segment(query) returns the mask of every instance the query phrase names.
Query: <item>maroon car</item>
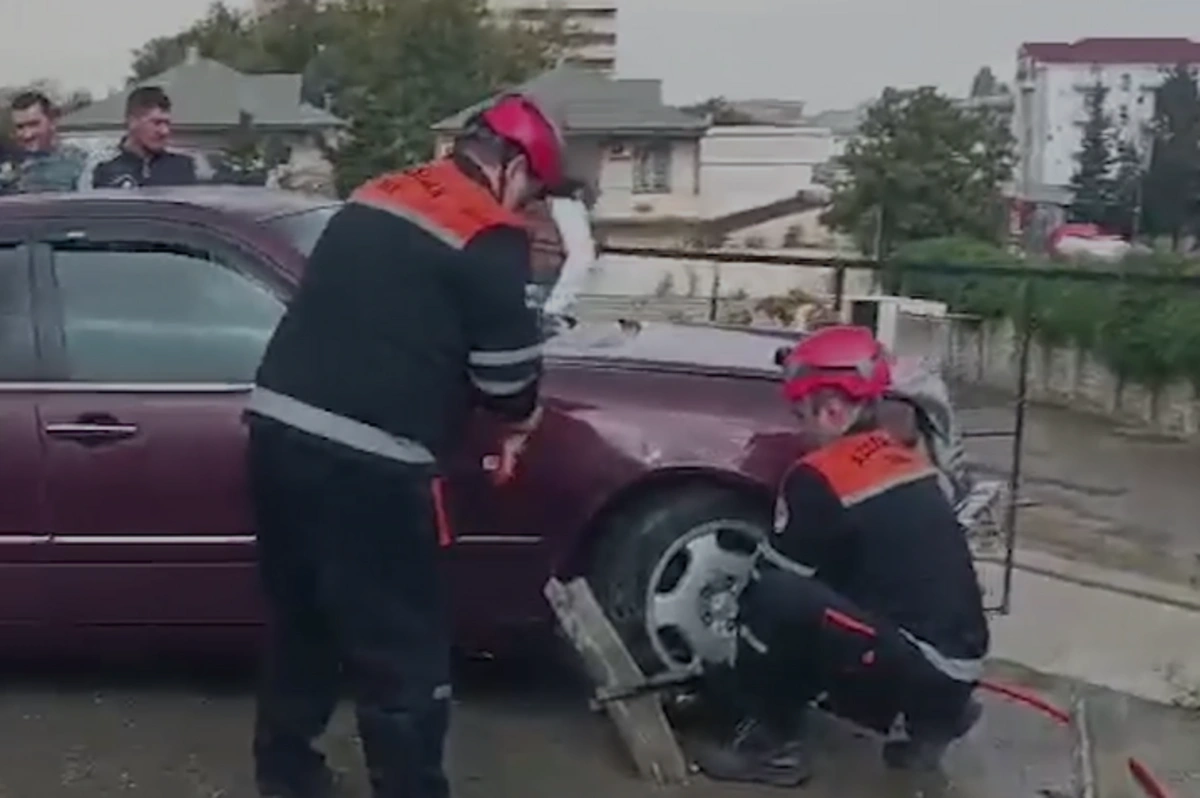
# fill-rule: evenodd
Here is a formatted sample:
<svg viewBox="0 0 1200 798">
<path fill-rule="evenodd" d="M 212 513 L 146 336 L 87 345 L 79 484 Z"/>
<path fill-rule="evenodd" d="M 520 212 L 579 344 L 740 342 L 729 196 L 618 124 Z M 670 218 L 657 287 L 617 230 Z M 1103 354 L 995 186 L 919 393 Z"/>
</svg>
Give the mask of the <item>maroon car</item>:
<svg viewBox="0 0 1200 798">
<path fill-rule="evenodd" d="M 217 640 L 252 638 L 261 616 L 254 565 L 254 535 L 245 485 L 241 409 L 261 354 L 323 224 L 338 207 L 330 201 L 262 189 L 209 187 L 159 191 L 46 195 L 0 200 L 0 644 L 25 649 L 34 644 L 213 646 Z M 773 488 L 800 449 L 774 382 L 779 337 L 742 331 L 668 325 L 585 324 L 548 342 L 544 424 L 532 439 L 515 482 L 494 486 L 497 438 L 485 415 L 478 416 L 461 451 L 446 465 L 456 546 L 449 552 L 459 640 L 465 647 L 491 649 L 516 630 L 545 622 L 549 615 L 541 590 L 549 574 L 585 574 L 647 668 L 684 667 L 728 652 L 733 589 L 747 574 L 748 553 L 769 523 Z"/>
</svg>

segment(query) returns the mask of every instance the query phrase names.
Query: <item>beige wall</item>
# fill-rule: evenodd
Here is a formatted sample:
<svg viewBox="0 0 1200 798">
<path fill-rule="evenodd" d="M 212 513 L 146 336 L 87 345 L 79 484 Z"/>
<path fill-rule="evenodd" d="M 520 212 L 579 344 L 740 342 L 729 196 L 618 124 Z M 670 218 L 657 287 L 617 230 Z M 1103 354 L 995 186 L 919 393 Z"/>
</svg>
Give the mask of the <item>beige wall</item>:
<svg viewBox="0 0 1200 798">
<path fill-rule="evenodd" d="M 754 125 L 750 126 L 720 126 L 711 128 L 702 140 L 701 158 L 702 184 L 706 213 L 716 216 L 764 205 L 793 196 L 799 191 L 814 188 L 813 175 L 815 167 L 828 161 L 834 156 L 834 134 L 827 128 Z"/>
<path fill-rule="evenodd" d="M 755 125 L 751 126 L 721 126 L 711 128 L 701 142 L 701 182 L 704 212 L 710 218 L 770 204 L 795 195 L 799 191 L 815 191 L 814 172 L 819 165 L 827 163 L 838 154 L 841 147 L 836 136 L 829 128 Z M 837 237 L 820 222 L 821 211 L 806 211 L 735 231 L 728 240 L 731 246 L 755 245 L 774 249 L 788 246 L 791 229 L 799 236 L 800 245 L 833 248 L 840 245 Z"/>
<path fill-rule="evenodd" d="M 595 157 L 599 172 L 599 196 L 595 214 L 597 220 L 649 220 L 658 218 L 697 219 L 702 215 L 702 204 L 699 189 L 699 144 L 697 140 L 649 139 L 643 141 L 627 140 L 616 146 L 602 145 L 596 141 L 588 145 L 597 150 Z M 662 141 L 668 148 L 669 155 L 668 178 L 668 191 L 637 191 L 637 149 L 641 146 Z"/>
<path fill-rule="evenodd" d="M 671 219 L 686 221 L 698 220 L 702 212 L 699 178 L 700 172 L 700 148 L 698 139 L 624 139 L 618 144 L 600 137 L 569 135 L 568 152 L 568 170 L 572 177 L 590 182 L 598 188 L 599 196 L 593 212 L 596 222 L 649 222 Z M 639 146 L 652 142 L 664 142 L 669 150 L 668 191 L 649 193 L 635 191 L 636 152 Z M 453 141 L 450 136 L 438 136 L 437 152 L 444 155 Z"/>
<path fill-rule="evenodd" d="M 1123 421 L 1131 421 L 1168 436 L 1195 438 L 1200 435 L 1200 401 L 1195 387 L 1186 381 L 1178 381 L 1156 389 L 1122 380 L 1093 354 L 1073 346 L 1047 346 L 1034 340 L 1030 352 L 1027 387 L 1031 399 L 1101 414 Z M 950 326 L 948 361 L 951 375 L 966 382 L 1015 391 L 1019 378 L 1019 338 L 1011 321 L 987 322 L 960 320 Z"/>
</svg>

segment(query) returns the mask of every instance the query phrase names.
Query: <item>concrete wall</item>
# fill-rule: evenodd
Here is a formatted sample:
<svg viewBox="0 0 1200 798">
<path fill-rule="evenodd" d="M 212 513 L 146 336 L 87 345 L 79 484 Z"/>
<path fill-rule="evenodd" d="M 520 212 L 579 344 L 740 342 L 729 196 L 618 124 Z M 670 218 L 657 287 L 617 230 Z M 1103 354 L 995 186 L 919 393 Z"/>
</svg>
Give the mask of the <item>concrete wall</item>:
<svg viewBox="0 0 1200 798">
<path fill-rule="evenodd" d="M 605 254 L 597 260 L 584 293 L 619 298 L 650 299 L 674 295 L 678 298 L 709 299 L 715 294 L 722 298 L 766 299 L 770 296 L 783 296 L 795 288 L 819 296 L 828 296 L 833 289 L 834 270 L 805 266 L 779 266 L 751 263 L 715 263 L 708 260 L 687 260 L 667 258 L 643 258 Z M 846 295 L 871 293 L 872 276 L 870 271 L 851 270 L 846 273 Z M 813 251 L 811 257 L 829 257 L 829 253 Z"/>
<path fill-rule="evenodd" d="M 758 126 L 715 126 L 706 133 L 701 146 L 701 187 L 707 216 L 722 215 L 770 203 L 793 196 L 799 191 L 813 186 L 813 170 L 832 157 L 834 141 L 833 132 L 824 128 Z"/>
<path fill-rule="evenodd" d="M 837 250 L 857 255 L 856 247 L 850 238 L 836 233 L 820 221 L 825 209 L 819 209 L 782 217 L 736 231 L 730 237 L 729 246 L 751 247 L 763 245 L 770 248 L 786 249 L 791 252 L 806 248 L 818 248 L 824 250 Z M 798 244 L 792 246 L 791 242 L 798 239 Z"/>
<path fill-rule="evenodd" d="M 714 262 L 604 255 L 599 260 L 587 289 L 588 293 L 631 296 L 652 296 L 666 294 L 677 296 L 711 297 L 715 280 L 719 280 L 717 291 L 721 296 L 744 295 L 753 298 L 783 295 L 796 288 L 815 293 L 825 293 L 832 288 L 832 270 L 819 268 L 789 268 L 757 264 L 719 264 Z"/>
<path fill-rule="evenodd" d="M 700 146 L 698 138 L 630 137 L 619 139 L 589 135 L 567 134 L 568 171 L 571 177 L 589 182 L 598 188 L 597 204 L 593 209 L 593 217 L 597 223 L 653 223 L 658 220 L 699 221 L 703 208 L 700 192 Z M 670 147 L 669 191 L 661 193 L 638 193 L 634 192 L 635 152 L 639 145 L 652 142 L 666 142 Z M 447 154 L 453 142 L 451 136 L 438 136 L 434 150 L 439 155 Z"/>
<path fill-rule="evenodd" d="M 1035 342 L 1031 349 L 1027 381 L 1030 398 L 1101 414 L 1170 436 L 1191 437 L 1200 435 L 1200 401 L 1193 386 L 1183 381 L 1154 390 L 1142 385 L 1122 381 L 1093 355 L 1075 347 L 1051 347 Z M 950 373 L 965 381 L 1011 391 L 1016 391 L 1019 369 L 1019 340 L 1010 321 L 992 322 L 958 321 L 951 324 L 946 357 Z"/>
<path fill-rule="evenodd" d="M 700 183 L 704 214 L 710 218 L 770 204 L 814 188 L 814 171 L 819 165 L 828 163 L 839 151 L 838 139 L 829 128 L 755 125 L 712 127 L 701 142 Z M 812 211 L 778 219 L 736 232 L 731 238 L 733 244 L 781 248 L 788 245 L 789 230 L 799 235 L 800 246 L 834 247 L 837 238 L 819 222 L 820 211 Z"/>
</svg>

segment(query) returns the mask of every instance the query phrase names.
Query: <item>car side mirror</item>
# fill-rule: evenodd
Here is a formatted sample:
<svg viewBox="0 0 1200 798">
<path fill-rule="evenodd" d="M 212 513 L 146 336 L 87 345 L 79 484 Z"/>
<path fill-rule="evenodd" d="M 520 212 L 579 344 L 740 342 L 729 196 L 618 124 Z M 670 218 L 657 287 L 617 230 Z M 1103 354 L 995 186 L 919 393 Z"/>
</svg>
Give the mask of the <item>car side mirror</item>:
<svg viewBox="0 0 1200 798">
<path fill-rule="evenodd" d="M 787 358 L 791 351 L 791 347 L 784 346 L 777 349 L 774 355 L 774 362 L 776 366 L 782 368 L 786 362 Z"/>
</svg>

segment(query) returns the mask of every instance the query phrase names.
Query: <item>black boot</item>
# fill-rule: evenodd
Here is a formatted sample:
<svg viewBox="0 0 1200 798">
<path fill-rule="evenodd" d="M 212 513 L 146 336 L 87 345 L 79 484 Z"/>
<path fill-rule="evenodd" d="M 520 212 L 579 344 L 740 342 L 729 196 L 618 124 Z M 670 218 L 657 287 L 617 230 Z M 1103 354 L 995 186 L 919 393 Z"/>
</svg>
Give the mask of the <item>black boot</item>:
<svg viewBox="0 0 1200 798">
<path fill-rule="evenodd" d="M 273 780 L 260 778 L 257 785 L 260 798 L 337 798 L 340 794 L 342 779 L 340 774 L 328 769 L 321 769 L 308 778 L 301 784 L 288 784 L 278 783 Z"/>
<path fill-rule="evenodd" d="M 969 733 L 982 717 L 982 705 L 973 698 L 967 702 L 959 716 L 954 722 L 935 727 L 908 726 L 909 739 L 889 741 L 883 746 L 883 758 L 887 767 L 898 770 L 930 772 L 940 770 L 943 757 L 951 744 Z"/>
<path fill-rule="evenodd" d="M 695 763 L 709 778 L 718 781 L 763 784 L 787 788 L 800 786 L 811 778 L 811 764 L 808 747 L 802 735 L 780 735 L 759 721 L 748 719 L 740 723 L 731 739 L 723 745 L 708 745 L 696 750 Z"/>
</svg>

